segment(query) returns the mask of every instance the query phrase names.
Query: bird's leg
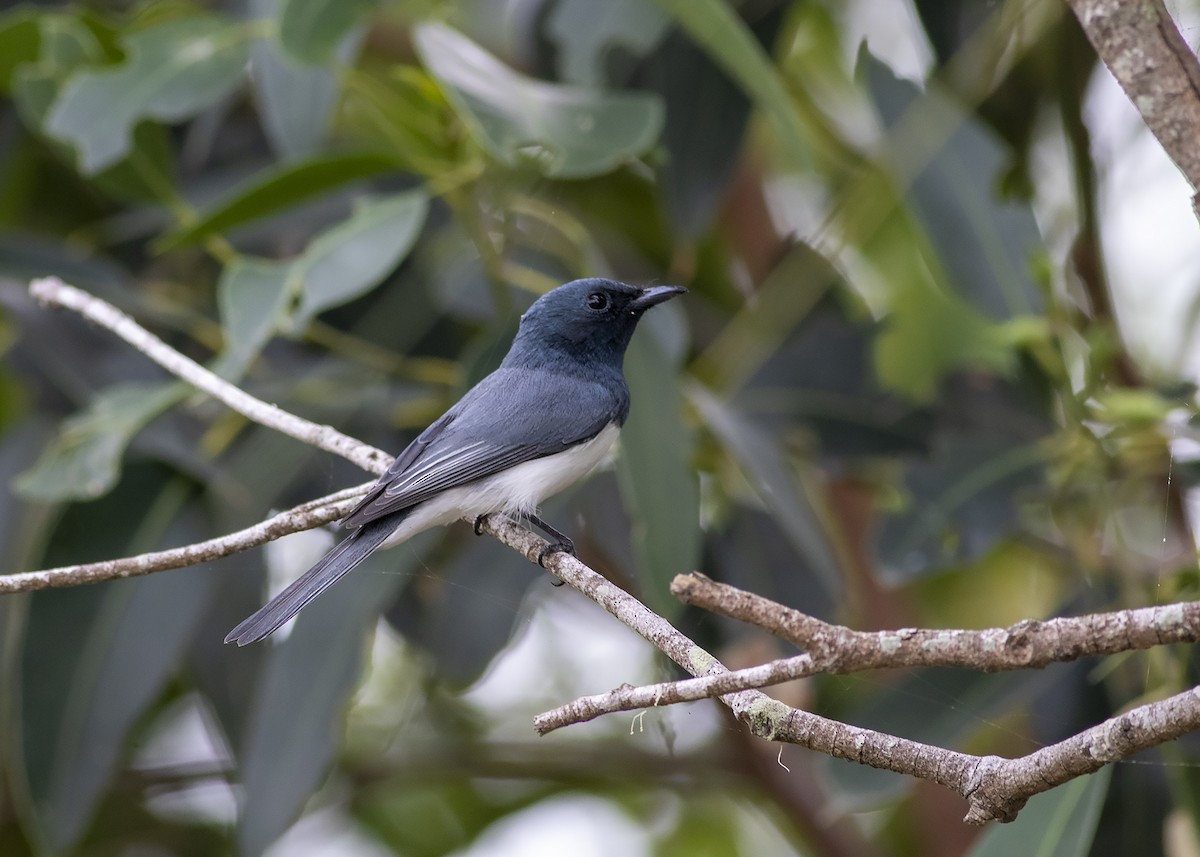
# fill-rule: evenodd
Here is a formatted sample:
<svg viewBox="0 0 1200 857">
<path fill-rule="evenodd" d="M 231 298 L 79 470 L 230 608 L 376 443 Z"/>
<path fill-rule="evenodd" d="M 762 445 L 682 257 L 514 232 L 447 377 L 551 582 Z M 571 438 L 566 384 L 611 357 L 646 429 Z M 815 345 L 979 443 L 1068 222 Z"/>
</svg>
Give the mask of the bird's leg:
<svg viewBox="0 0 1200 857">
<path fill-rule="evenodd" d="M 558 552 L 565 552 L 576 556 L 575 548 L 572 540 L 560 531 L 548 524 L 535 514 L 529 513 L 524 516 L 528 521 L 548 535 L 553 541 L 540 551 L 538 557 L 538 564 L 545 568 L 544 560 L 547 555 Z"/>
<path fill-rule="evenodd" d="M 473 530 L 476 536 L 479 536 L 483 535 L 481 527 L 485 519 L 489 516 L 487 512 L 476 516 L 473 525 Z"/>
</svg>

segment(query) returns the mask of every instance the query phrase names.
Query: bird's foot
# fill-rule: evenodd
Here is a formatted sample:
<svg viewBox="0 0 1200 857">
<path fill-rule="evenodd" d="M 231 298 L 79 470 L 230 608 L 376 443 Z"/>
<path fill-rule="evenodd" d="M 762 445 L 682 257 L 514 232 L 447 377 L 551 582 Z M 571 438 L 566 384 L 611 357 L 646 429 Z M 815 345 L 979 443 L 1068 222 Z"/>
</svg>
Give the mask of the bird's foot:
<svg viewBox="0 0 1200 857">
<path fill-rule="evenodd" d="M 486 513 L 476 516 L 473 525 L 473 530 L 476 536 L 480 536 L 483 535 L 481 528 L 483 522 L 490 516 Z"/>
<path fill-rule="evenodd" d="M 567 553 L 576 557 L 576 552 L 572 542 L 564 537 L 563 539 L 548 544 L 542 548 L 538 555 L 537 561 L 541 567 L 546 568 L 544 560 L 549 556 L 555 553 Z M 561 585 L 562 581 L 555 580 L 553 585 Z"/>
</svg>

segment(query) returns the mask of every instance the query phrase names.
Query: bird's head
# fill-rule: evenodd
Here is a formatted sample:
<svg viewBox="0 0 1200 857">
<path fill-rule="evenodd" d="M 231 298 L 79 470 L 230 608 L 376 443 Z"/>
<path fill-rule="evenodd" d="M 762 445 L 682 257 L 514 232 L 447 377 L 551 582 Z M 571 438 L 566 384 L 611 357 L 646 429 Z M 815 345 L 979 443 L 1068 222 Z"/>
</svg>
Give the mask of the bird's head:
<svg viewBox="0 0 1200 857">
<path fill-rule="evenodd" d="M 678 286 L 660 286 L 640 287 L 609 279 L 589 278 L 569 282 L 543 295 L 523 315 L 510 358 L 537 362 L 542 353 L 564 353 L 576 359 L 595 359 L 618 367 L 638 321 L 648 309 L 688 290 Z"/>
</svg>

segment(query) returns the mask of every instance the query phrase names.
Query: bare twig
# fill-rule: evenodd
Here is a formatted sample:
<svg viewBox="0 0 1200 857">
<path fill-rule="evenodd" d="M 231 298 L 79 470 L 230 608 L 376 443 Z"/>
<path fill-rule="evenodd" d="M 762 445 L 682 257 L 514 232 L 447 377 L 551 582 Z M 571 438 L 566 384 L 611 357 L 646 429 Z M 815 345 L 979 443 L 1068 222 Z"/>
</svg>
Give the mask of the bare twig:
<svg viewBox="0 0 1200 857">
<path fill-rule="evenodd" d="M 5 575 L 0 575 L 0 594 L 6 594 L 72 586 L 142 575 L 200 564 L 249 549 L 290 534 L 317 527 L 339 519 L 348 513 L 369 484 L 362 484 L 306 503 L 275 515 L 248 528 L 205 541 L 171 549 L 111 560 Z"/>
<path fill-rule="evenodd" d="M 65 283 L 56 276 L 32 280 L 29 288 L 32 296 L 40 302 L 74 310 L 89 320 L 113 332 L 173 374 L 220 401 L 251 420 L 308 444 L 346 458 L 363 469 L 377 475 L 385 471 L 393 458 L 388 454 L 341 433 L 329 426 L 316 424 L 257 399 L 217 376 L 157 338 L 111 304 Z"/>
<path fill-rule="evenodd" d="M 753 624 L 802 647 L 811 655 L 816 671 L 830 673 L 858 672 L 870 669 L 922 666 L 957 667 L 988 671 L 1042 668 L 1052 663 L 1074 661 L 1080 658 L 1150 648 L 1162 644 L 1200 641 L 1200 602 L 1186 602 L 1067 618 L 1022 621 L 1008 627 L 977 630 L 900 629 L 895 631 L 863 632 L 823 621 L 750 592 L 711 580 L 702 574 L 678 575 L 672 583 L 671 591 L 685 603 Z"/>
</svg>

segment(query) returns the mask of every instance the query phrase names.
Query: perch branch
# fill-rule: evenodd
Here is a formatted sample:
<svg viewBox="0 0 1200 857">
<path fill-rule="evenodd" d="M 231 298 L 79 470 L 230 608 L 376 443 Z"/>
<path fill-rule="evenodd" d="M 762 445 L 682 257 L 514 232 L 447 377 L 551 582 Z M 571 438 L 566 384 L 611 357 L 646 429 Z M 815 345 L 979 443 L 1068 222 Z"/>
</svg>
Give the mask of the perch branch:
<svg viewBox="0 0 1200 857">
<path fill-rule="evenodd" d="M 338 520 L 350 511 L 359 495 L 365 492 L 368 483 L 305 503 L 275 515 L 248 528 L 194 544 L 122 558 L 0 576 L 0 594 L 7 594 L 73 586 L 142 575 L 190 566 L 210 561 L 255 547 L 290 534 L 317 527 Z"/>
<path fill-rule="evenodd" d="M 1196 727 L 1199 709 L 1195 690 L 1130 711 L 1062 743 L 1017 760 L 972 756 L 845 724 L 787 706 L 755 690 L 736 690 L 719 697 L 758 738 L 793 743 L 834 756 L 939 783 L 964 797 L 970 805 L 966 820 L 978 824 L 990 819 L 1012 820 L 1029 796 Z M 183 357 L 107 304 L 60 282 L 49 278 L 30 285 L 37 297 L 75 310 L 113 330 L 179 376 L 193 382 L 253 420 L 342 455 L 376 473 L 386 466 L 389 457 L 348 437 L 300 419 L 250 397 Z M 316 500 L 222 539 L 140 557 L 12 576 L 26 581 L 26 588 L 85 582 L 158 570 L 154 564 L 176 567 L 207 558 L 204 551 L 218 541 L 231 551 L 342 516 L 359 488 Z M 545 560 L 548 569 L 616 617 L 697 678 L 708 679 L 720 689 L 731 672 L 664 619 L 568 553 L 554 553 Z M 547 541 L 502 516 L 492 515 L 480 527 L 535 563 Z"/>
</svg>

